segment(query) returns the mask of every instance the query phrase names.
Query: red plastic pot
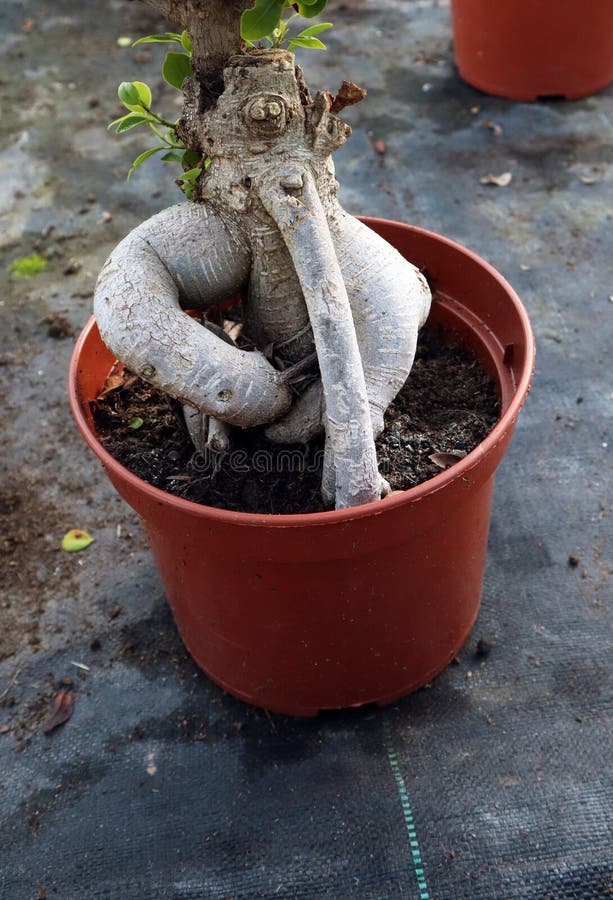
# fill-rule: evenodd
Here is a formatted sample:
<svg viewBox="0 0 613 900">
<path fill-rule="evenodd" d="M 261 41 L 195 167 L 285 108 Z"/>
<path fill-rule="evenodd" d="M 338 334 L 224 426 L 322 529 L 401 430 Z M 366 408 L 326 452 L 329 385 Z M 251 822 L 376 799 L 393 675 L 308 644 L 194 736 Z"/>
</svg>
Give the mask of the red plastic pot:
<svg viewBox="0 0 613 900">
<path fill-rule="evenodd" d="M 446 666 L 462 646 L 476 618 L 480 600 L 495 470 L 509 445 L 517 416 L 529 389 L 534 360 L 534 341 L 527 314 L 511 287 L 491 266 L 460 245 L 424 230 L 385 220 L 364 220 L 425 271 L 437 295 L 430 318 L 472 350 L 496 381 L 503 415 L 489 436 L 460 462 L 425 483 L 392 498 L 348 510 L 299 515 L 257 515 L 218 510 L 177 498 L 145 483 L 116 462 L 97 441 L 89 404 L 98 395 L 114 360 L 102 342 L 92 318 L 78 340 L 71 363 L 69 385 L 71 408 L 84 438 L 101 461 L 116 489 L 141 517 L 181 635 L 193 658 L 214 681 L 236 696 L 272 711 L 301 715 L 372 702 L 386 704 L 427 683 Z"/>
<path fill-rule="evenodd" d="M 452 0 L 455 57 L 461 75 L 467 82 L 485 92 L 517 100 L 531 100 L 550 98 L 577 98 L 597 92 L 613 82 L 613 0 L 483 0 Z"/>
</svg>

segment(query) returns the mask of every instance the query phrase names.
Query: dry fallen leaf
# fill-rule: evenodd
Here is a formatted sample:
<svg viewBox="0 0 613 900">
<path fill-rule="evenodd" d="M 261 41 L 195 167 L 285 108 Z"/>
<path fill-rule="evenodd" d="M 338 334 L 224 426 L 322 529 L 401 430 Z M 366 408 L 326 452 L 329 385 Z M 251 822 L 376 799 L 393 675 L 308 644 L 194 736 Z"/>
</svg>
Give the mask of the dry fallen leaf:
<svg viewBox="0 0 613 900">
<path fill-rule="evenodd" d="M 447 468 L 466 456 L 465 451 L 453 451 L 451 452 L 435 452 L 428 457 L 432 462 L 440 468 L 443 469 Z"/>
<path fill-rule="evenodd" d="M 489 129 L 495 136 L 500 136 L 503 131 L 502 127 L 496 123 L 488 119 L 485 119 L 480 123 L 482 127 Z"/>
<path fill-rule="evenodd" d="M 42 728 L 43 733 L 49 733 L 70 719 L 74 710 L 74 701 L 72 692 L 65 690 L 60 690 L 54 699 L 53 711 L 47 720 L 43 723 Z"/>
<path fill-rule="evenodd" d="M 91 671 L 90 667 L 83 663 L 75 661 L 71 661 L 71 665 L 72 665 L 81 670 L 86 672 L 90 672 Z"/>
<path fill-rule="evenodd" d="M 489 174 L 480 178 L 480 183 L 486 185 L 493 185 L 503 187 L 509 185 L 512 180 L 512 172 L 506 172 L 499 175 Z"/>
<path fill-rule="evenodd" d="M 379 139 L 374 142 L 374 148 L 377 153 L 381 155 L 384 155 L 386 151 L 386 146 L 383 140 Z"/>
<path fill-rule="evenodd" d="M 597 182 L 598 178 L 590 176 L 583 175 L 579 175 L 579 179 L 582 183 L 587 185 L 591 185 Z"/>
<path fill-rule="evenodd" d="M 123 387 L 125 381 L 125 377 L 123 373 L 119 374 L 113 374 L 108 377 L 104 385 L 102 390 L 98 395 L 96 399 L 99 400 L 104 399 L 107 395 L 120 388 Z"/>
<path fill-rule="evenodd" d="M 105 383 L 100 393 L 97 395 L 96 400 L 102 400 L 115 391 L 124 388 L 129 388 L 137 381 L 137 376 L 133 375 L 128 375 L 123 369 L 121 372 L 110 374 Z"/>
</svg>

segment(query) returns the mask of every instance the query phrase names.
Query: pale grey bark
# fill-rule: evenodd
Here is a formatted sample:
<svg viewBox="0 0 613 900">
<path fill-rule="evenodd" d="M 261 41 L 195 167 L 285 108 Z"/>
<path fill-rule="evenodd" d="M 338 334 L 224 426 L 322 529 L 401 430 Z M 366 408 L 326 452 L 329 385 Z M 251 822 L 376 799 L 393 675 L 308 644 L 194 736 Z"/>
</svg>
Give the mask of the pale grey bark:
<svg viewBox="0 0 613 900">
<path fill-rule="evenodd" d="M 182 308 L 201 308 L 234 296 L 243 286 L 248 276 L 250 261 L 249 251 L 217 215 L 205 206 L 185 203 L 168 209 L 139 226 L 118 245 L 101 272 L 95 291 L 94 309 L 103 340 L 128 368 L 162 390 L 205 413 L 231 424 L 249 427 L 272 421 L 288 409 L 291 402 L 291 392 L 278 373 L 260 352 L 245 352 L 224 341 L 182 312 Z"/>
<path fill-rule="evenodd" d="M 301 286 L 313 332 L 320 368 L 326 412 L 326 470 L 323 488 L 325 494 L 335 498 L 337 509 L 371 501 L 382 496 L 366 384 L 349 299 L 314 178 L 308 170 L 290 167 L 276 171 L 270 181 L 263 183 L 260 194 L 263 204 L 275 222 L 288 247 Z M 330 488 L 334 469 L 334 491 Z"/>
<path fill-rule="evenodd" d="M 386 242 L 363 224 L 337 206 L 327 220 L 350 301 L 371 410 L 372 425 L 375 439 L 383 430 L 383 414 L 407 379 L 413 362 L 419 329 L 425 322 L 430 309 L 431 297 L 430 290 L 423 275 Z M 266 428 L 267 437 L 277 443 L 307 442 L 323 428 L 323 396 L 319 381 L 310 387 L 283 418 Z"/>
</svg>

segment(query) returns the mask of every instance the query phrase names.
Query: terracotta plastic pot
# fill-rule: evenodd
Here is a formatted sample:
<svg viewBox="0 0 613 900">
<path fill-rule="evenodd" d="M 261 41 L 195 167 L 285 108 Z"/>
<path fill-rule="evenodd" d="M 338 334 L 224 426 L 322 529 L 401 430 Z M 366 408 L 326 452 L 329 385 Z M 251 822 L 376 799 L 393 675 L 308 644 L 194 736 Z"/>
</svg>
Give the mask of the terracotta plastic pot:
<svg viewBox="0 0 613 900">
<path fill-rule="evenodd" d="M 597 92 L 613 81 L 613 0 L 483 0 L 452 0 L 455 57 L 461 76 L 470 84 L 486 92 L 516 100 L 529 100 L 559 98 L 577 98 Z"/>
<path fill-rule="evenodd" d="M 100 391 L 114 360 L 102 342 L 92 318 L 77 342 L 70 368 L 69 387 L 72 410 L 84 438 L 102 462 L 115 488 L 141 517 L 181 635 L 193 658 L 214 681 L 236 696 L 273 711 L 308 716 L 322 709 L 392 701 L 432 680 L 458 652 L 473 625 L 480 602 L 494 475 L 511 439 L 517 417 L 529 389 L 534 360 L 534 341 L 527 314 L 511 287 L 493 268 L 462 246 L 427 231 L 384 220 L 364 220 L 424 270 L 437 294 L 430 319 L 471 349 L 496 380 L 503 415 L 489 436 L 460 462 L 425 483 L 390 499 L 348 510 L 299 515 L 255 515 L 219 510 L 174 497 L 142 481 L 115 461 L 97 441 L 89 406 Z"/>
</svg>

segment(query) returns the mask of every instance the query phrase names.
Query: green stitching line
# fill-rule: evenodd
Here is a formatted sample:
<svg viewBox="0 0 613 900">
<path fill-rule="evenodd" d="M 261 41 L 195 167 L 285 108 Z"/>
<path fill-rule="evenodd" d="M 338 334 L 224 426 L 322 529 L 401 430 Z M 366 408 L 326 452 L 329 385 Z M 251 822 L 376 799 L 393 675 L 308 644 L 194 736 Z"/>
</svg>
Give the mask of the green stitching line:
<svg viewBox="0 0 613 900">
<path fill-rule="evenodd" d="M 383 721 L 384 737 L 389 762 L 399 797 L 409 840 L 409 844 L 420 900 L 432 900 L 426 882 L 424 871 L 409 795 L 400 767 L 396 752 L 393 748 L 391 730 L 387 721 Z"/>
</svg>

